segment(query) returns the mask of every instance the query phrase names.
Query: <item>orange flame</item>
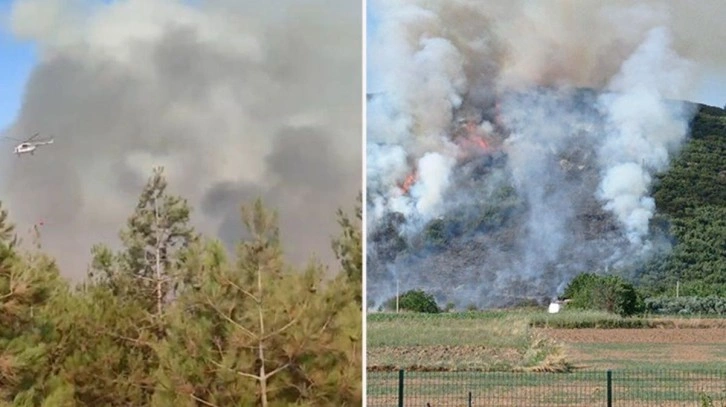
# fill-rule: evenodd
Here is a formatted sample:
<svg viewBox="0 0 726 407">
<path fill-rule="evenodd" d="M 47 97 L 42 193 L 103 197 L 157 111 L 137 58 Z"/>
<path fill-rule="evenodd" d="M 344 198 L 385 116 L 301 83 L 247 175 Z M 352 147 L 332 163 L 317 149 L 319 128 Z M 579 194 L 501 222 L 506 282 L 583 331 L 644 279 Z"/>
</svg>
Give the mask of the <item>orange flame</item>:
<svg viewBox="0 0 726 407">
<path fill-rule="evenodd" d="M 489 145 L 488 144 L 484 139 L 480 138 L 476 138 L 472 140 L 480 147 L 485 150 L 487 150 L 489 149 Z"/>
<path fill-rule="evenodd" d="M 411 187 L 412 187 L 416 180 L 416 174 L 417 173 L 413 172 L 407 176 L 404 181 L 400 187 L 403 193 L 406 194 L 408 193 Z"/>
<path fill-rule="evenodd" d="M 463 127 L 464 133 L 457 139 L 457 143 L 460 147 L 460 153 L 461 159 L 477 153 L 479 151 L 487 153 L 491 151 L 492 147 L 487 139 L 486 131 L 479 126 L 474 120 L 468 120 Z"/>
</svg>

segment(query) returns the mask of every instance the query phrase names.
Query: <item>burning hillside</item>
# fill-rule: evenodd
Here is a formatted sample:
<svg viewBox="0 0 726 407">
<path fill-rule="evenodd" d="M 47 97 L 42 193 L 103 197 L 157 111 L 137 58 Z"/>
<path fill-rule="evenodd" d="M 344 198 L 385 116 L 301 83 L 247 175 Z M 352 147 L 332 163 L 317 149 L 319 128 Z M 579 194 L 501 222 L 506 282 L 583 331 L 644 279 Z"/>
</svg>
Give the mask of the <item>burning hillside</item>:
<svg viewBox="0 0 726 407">
<path fill-rule="evenodd" d="M 463 111 L 457 113 L 450 129 L 446 134 L 448 140 L 455 148 L 455 155 L 457 166 L 484 156 L 489 156 L 501 150 L 504 137 L 500 114 L 494 117 L 497 128 L 492 122 L 475 113 Z M 410 165 L 413 169 L 403 180 L 400 184 L 400 189 L 403 194 L 408 194 L 419 178 L 415 162 L 411 160 Z"/>
<path fill-rule="evenodd" d="M 608 78 L 584 89 L 564 71 L 554 76 L 551 69 L 539 76 L 531 72 L 519 82 L 512 80 L 517 62 L 503 57 L 507 43 L 488 30 L 486 14 L 476 6 L 457 2 L 453 8 L 438 9 L 430 2 L 420 6 L 411 3 L 387 7 L 379 30 L 384 41 L 370 45 L 381 57 L 371 58 L 386 89 L 368 97 L 367 203 L 368 237 L 367 289 L 369 305 L 375 306 L 392 295 L 398 278 L 402 289 L 421 288 L 436 294 L 439 301 L 492 307 L 528 299 L 551 299 L 576 273 L 624 267 L 668 246 L 664 238 L 650 223 L 656 208 L 649 194 L 653 176 L 664 169 L 687 135 L 692 106 L 668 100 L 682 98 L 694 66 L 673 50 L 670 31 L 656 24 L 633 31 L 628 51 Z M 452 22 L 466 13 L 469 25 Z M 396 62 L 383 57 L 396 54 Z"/>
</svg>

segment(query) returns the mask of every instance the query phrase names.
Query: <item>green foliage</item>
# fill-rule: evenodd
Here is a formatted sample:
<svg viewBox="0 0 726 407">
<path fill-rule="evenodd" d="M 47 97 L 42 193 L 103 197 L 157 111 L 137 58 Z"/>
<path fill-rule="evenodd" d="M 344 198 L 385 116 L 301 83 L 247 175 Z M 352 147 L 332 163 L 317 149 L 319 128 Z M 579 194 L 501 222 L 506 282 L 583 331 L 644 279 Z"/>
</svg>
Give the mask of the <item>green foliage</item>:
<svg viewBox="0 0 726 407">
<path fill-rule="evenodd" d="M 421 313 L 434 314 L 442 312 L 433 295 L 429 294 L 422 290 L 413 289 L 401 294 L 398 299 L 398 306 L 399 310 Z M 381 308 L 383 310 L 396 310 L 396 297 L 392 297 L 383 304 Z"/>
<path fill-rule="evenodd" d="M 660 219 L 668 222 L 675 244 L 671 252 L 654 258 L 638 270 L 642 277 L 639 284 L 650 296 L 675 295 L 675 284 L 680 281 L 681 295 L 694 296 L 726 296 L 726 248 L 723 244 L 726 239 L 726 162 L 723 158 L 726 154 L 726 111 L 715 107 L 700 105 L 698 113 L 692 121 L 690 139 L 676 159 L 672 162 L 668 171 L 658 177 L 653 191 Z"/>
<path fill-rule="evenodd" d="M 587 295 L 591 294 L 591 287 L 595 286 L 599 280 L 597 275 L 590 273 L 581 273 L 574 278 L 565 288 L 564 293 L 564 298 L 572 299 L 576 296 L 580 296 L 580 301 L 589 302 L 589 298 L 583 298 Z"/>
<path fill-rule="evenodd" d="M 362 243 L 361 234 L 362 208 L 361 204 L 362 196 L 360 193 L 357 198 L 358 202 L 355 208 L 355 220 L 351 220 L 342 210 L 337 211 L 338 223 L 341 228 L 341 234 L 338 238 L 334 239 L 332 244 L 336 257 L 340 261 L 343 270 L 352 284 L 358 287 L 362 287 Z M 357 299 L 362 302 L 362 295 Z"/>
<path fill-rule="evenodd" d="M 0 239 L 0 402 L 9 402 L 15 400 L 15 405 L 36 405 L 39 397 L 34 383 L 43 368 L 43 362 L 50 345 L 39 339 L 46 327 L 37 316 L 51 307 L 55 297 L 66 290 L 67 286 L 60 280 L 58 271 L 52 259 L 40 253 L 21 252 L 14 246 L 16 241 L 12 233 L 13 228 L 7 221 L 6 216 L 0 216 L 0 230 L 6 231 Z"/>
<path fill-rule="evenodd" d="M 78 292 L 67 292 L 54 298 L 52 303 L 38 318 L 45 327 L 39 341 L 47 346 L 36 376 L 37 385 L 33 388 L 39 398 L 72 394 L 73 400 L 79 405 L 88 406 L 97 405 L 120 406 L 130 404 L 144 406 L 154 390 L 149 387 L 149 377 L 158 366 L 158 359 L 150 346 L 155 339 L 147 313 L 139 304 L 115 296 L 108 288 L 95 286 Z"/>
<path fill-rule="evenodd" d="M 152 175 L 143 189 L 133 215 L 128 219 L 126 228 L 119 233 L 124 248 L 120 253 L 114 254 L 109 249 L 101 245 L 93 247 L 92 276 L 96 281 L 108 285 L 117 295 L 135 299 L 142 303 L 146 309 L 158 316 L 162 314 L 164 305 L 170 295 L 190 276 L 180 276 L 180 267 L 187 249 L 198 237 L 189 223 L 191 210 L 183 198 L 166 193 L 168 185 L 163 173 L 163 168 L 155 168 Z"/>
<path fill-rule="evenodd" d="M 603 311 L 581 310 L 565 310 L 555 314 L 538 314 L 531 316 L 530 321 L 531 326 L 536 327 L 544 327 L 556 329 L 577 329 L 586 328 L 609 329 L 627 329 L 648 328 L 653 325 L 652 321 L 642 318 L 623 317 L 619 315 Z"/>
<path fill-rule="evenodd" d="M 654 314 L 700 316 L 726 316 L 726 297 L 711 296 L 703 297 L 687 296 L 689 297 L 667 297 L 647 298 L 645 301 L 645 308 L 646 312 Z"/>
<path fill-rule="evenodd" d="M 14 248 L 17 243 L 17 237 L 14 232 L 15 228 L 13 224 L 9 222 L 8 217 L 8 211 L 2 207 L 1 201 L 0 204 L 0 241 L 5 249 L 10 249 Z"/>
<path fill-rule="evenodd" d="M 160 387 L 155 400 L 161 404 L 200 401 L 217 405 L 268 405 L 269 400 L 290 403 L 305 399 L 318 405 L 352 405 L 358 399 L 357 374 L 339 363 L 348 359 L 349 340 L 359 343 L 361 337 L 344 320 L 355 320 L 351 312 L 359 314 L 360 310 L 352 304 L 349 297 L 340 295 L 341 291 L 334 281 L 330 286 L 321 287 L 323 267 L 313 262 L 303 270 L 296 270 L 284 263 L 280 246 L 276 215 L 265 210 L 260 200 L 244 210 L 244 222 L 252 236 L 251 240 L 241 243 L 236 264 L 214 262 L 212 255 L 201 263 L 207 266 L 198 290 L 183 292 L 173 310 L 169 337 L 161 349 L 163 367 L 160 373 Z M 212 244 L 211 250 L 220 250 Z"/>
<path fill-rule="evenodd" d="M 572 301 L 567 306 L 578 309 L 600 310 L 624 316 L 630 316 L 642 311 L 643 305 L 639 294 L 633 285 L 618 276 L 612 275 L 601 276 L 589 273 L 585 273 L 577 276 L 565 289 L 565 296 Z"/>
<path fill-rule="evenodd" d="M 118 253 L 101 244 L 94 247 L 89 278 L 73 289 L 61 279 L 52 259 L 42 254 L 19 249 L 6 212 L 0 209 L 0 406 L 145 406 L 259 405 L 266 407 L 289 405 L 361 405 L 362 332 L 360 308 L 362 260 L 359 223 L 337 213 L 342 232 L 332 243 L 340 263 L 340 272 L 331 277 L 324 267 L 313 260 L 303 269 L 287 264 L 283 256 L 276 214 L 267 210 L 260 200 L 243 209 L 243 220 L 252 237 L 240 243 L 236 258 L 230 256 L 220 242 L 200 238 L 189 225 L 191 212 L 183 199 L 168 194 L 161 169 L 156 170 L 141 194 L 138 205 L 121 235 L 124 246 Z"/>
</svg>

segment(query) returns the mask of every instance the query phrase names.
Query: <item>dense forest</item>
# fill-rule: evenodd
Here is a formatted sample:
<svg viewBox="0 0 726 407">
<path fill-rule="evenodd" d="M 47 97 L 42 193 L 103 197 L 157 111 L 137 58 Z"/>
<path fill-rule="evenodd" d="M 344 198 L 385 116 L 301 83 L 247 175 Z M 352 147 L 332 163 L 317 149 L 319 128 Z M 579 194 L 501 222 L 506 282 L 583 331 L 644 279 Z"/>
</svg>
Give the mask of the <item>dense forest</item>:
<svg viewBox="0 0 726 407">
<path fill-rule="evenodd" d="M 677 159 L 672 162 L 669 170 L 658 178 L 653 191 L 659 216 L 655 223 L 662 223 L 673 239 L 673 250 L 649 260 L 636 275 L 640 276 L 638 284 L 645 293 L 651 295 L 675 295 L 676 286 L 680 284 L 679 295 L 702 296 L 714 295 L 726 297 L 726 110 L 699 104 L 698 112 L 691 124 L 691 132 L 687 143 Z"/>
<path fill-rule="evenodd" d="M 612 215 L 604 211 L 586 187 L 584 196 L 573 196 L 577 213 L 572 223 L 569 245 L 557 262 L 537 270 L 539 281 L 555 280 L 563 274 L 557 269 L 567 265 L 570 277 L 583 273 L 620 276 L 634 285 L 642 299 L 669 297 L 726 297 L 726 109 L 698 104 L 693 106 L 695 111 L 685 143 L 671 161 L 668 169 L 654 178 L 650 194 L 655 200 L 656 214 L 650 221 L 650 235 L 658 244 L 650 255 L 624 266 L 607 268 L 597 264 L 600 259 L 628 257 L 617 255 L 619 248 L 609 242 L 618 242 L 618 227 Z M 456 299 L 451 287 L 484 287 L 485 295 L 467 291 L 459 302 L 459 306 L 512 306 L 531 300 L 546 305 L 551 299 L 551 292 L 526 293 L 517 279 L 502 290 L 487 289 L 497 279 L 496 270 L 511 266 L 496 264 L 497 259 L 510 259 L 517 248 L 516 236 L 526 229 L 528 204 L 518 195 L 506 177 L 500 177 L 489 195 L 479 197 L 484 189 L 476 178 L 495 179 L 490 174 L 505 173 L 507 158 L 505 154 L 496 154 L 473 161 L 475 171 L 463 172 L 468 181 L 460 182 L 473 204 L 460 210 L 453 210 L 425 225 L 420 233 L 408 240 L 402 237 L 399 226 L 405 222 L 403 215 L 393 212 L 387 214 L 375 232 L 370 235 L 368 266 L 369 296 L 372 282 L 385 282 L 394 270 L 407 270 L 418 279 L 414 286 L 405 286 L 401 290 L 420 289 L 432 294 L 440 306 Z M 565 174 L 576 182 L 595 185 L 599 176 L 576 145 L 560 162 L 567 164 Z M 576 110 L 593 98 L 586 90 L 564 100 L 562 104 Z M 386 298 L 369 297 L 369 304 L 376 308 L 389 302 Z M 612 252 L 598 255 L 601 246 L 612 248 Z M 385 284 L 379 284 L 378 289 L 384 292 Z M 568 169 L 579 165 L 580 171 Z M 606 241 L 610 246 L 599 244 Z"/>
<path fill-rule="evenodd" d="M 220 242 L 200 235 L 190 225 L 191 209 L 183 198 L 169 194 L 162 169 L 156 169 L 141 193 L 135 210 L 120 234 L 122 246 L 117 252 L 102 244 L 94 247 L 88 276 L 78 285 L 63 279 L 52 258 L 43 253 L 39 243 L 29 249 L 18 242 L 9 213 L 3 209 L 0 218 L 0 406 L 225 406 L 242 405 L 277 406 L 360 405 L 362 397 L 361 380 L 362 364 L 361 300 L 362 260 L 360 223 L 362 210 L 357 206 L 352 217 L 341 210 L 337 214 L 341 232 L 331 243 L 341 265 L 334 275 L 314 259 L 302 270 L 285 262 L 276 215 L 258 200 L 242 208 L 242 218 L 250 237 L 239 243 L 236 255 L 228 254 Z"/>
</svg>

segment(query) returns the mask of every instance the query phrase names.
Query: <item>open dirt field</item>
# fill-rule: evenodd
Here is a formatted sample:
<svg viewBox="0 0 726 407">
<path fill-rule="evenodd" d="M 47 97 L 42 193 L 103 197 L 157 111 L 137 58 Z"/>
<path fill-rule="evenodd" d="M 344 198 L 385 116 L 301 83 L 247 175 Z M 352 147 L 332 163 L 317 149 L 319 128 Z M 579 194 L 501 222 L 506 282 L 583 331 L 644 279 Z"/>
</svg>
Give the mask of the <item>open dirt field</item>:
<svg viewBox="0 0 726 407">
<path fill-rule="evenodd" d="M 552 329 L 544 328 L 537 331 L 555 339 L 567 343 L 657 343 L 680 344 L 713 344 L 718 343 L 726 345 L 726 328 L 709 328 L 705 329 L 697 328 L 655 329 L 590 329 L 586 328 L 574 329 Z"/>
<path fill-rule="evenodd" d="M 679 366 L 686 367 L 693 366 L 726 368 L 726 328 L 678 328 L 676 329 L 540 329 L 538 332 L 563 344 L 566 350 L 567 358 L 580 369 L 595 369 L 628 367 L 647 368 L 656 368 L 664 366 Z"/>
</svg>

